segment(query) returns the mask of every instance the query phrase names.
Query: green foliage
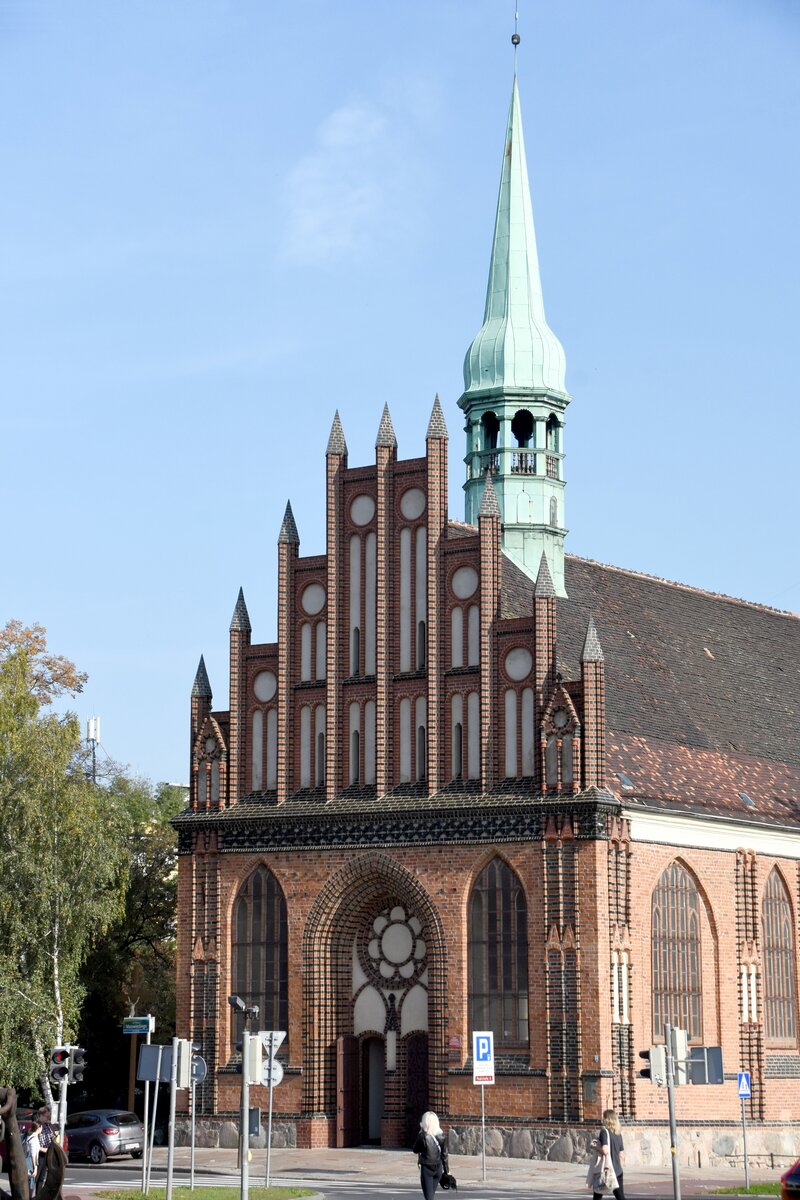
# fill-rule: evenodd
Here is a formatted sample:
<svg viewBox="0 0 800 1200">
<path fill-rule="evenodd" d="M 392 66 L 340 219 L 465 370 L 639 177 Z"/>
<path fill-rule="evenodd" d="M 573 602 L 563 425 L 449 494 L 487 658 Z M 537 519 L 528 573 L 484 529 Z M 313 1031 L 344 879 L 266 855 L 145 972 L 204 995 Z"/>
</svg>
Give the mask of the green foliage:
<svg viewBox="0 0 800 1200">
<path fill-rule="evenodd" d="M 91 945 L 123 911 L 128 873 L 125 839 L 126 811 L 117 794 L 91 785 L 81 769 L 79 725 L 74 715 L 59 716 L 47 711 L 39 666 L 44 645 L 26 647 L 23 642 L 0 654 L 0 1077 L 21 1086 L 34 1086 L 44 1066 L 44 1051 L 51 1045 L 75 1035 L 83 991 L 78 973 Z"/>
<path fill-rule="evenodd" d="M 94 947 L 84 966 L 82 975 L 87 992 L 81 1026 L 81 1039 L 93 1061 L 104 1064 L 104 1074 L 94 1073 L 88 1085 L 99 1102 L 126 1095 L 129 1042 L 120 1035 L 121 1020 L 132 1010 L 155 1015 L 158 1040 L 167 1040 L 175 1028 L 175 924 L 177 893 L 176 837 L 169 821 L 186 803 L 181 789 L 162 784 L 154 788 L 148 781 L 129 778 L 118 772 L 109 785 L 109 791 L 126 814 L 126 850 L 129 868 L 124 908 Z"/>
</svg>

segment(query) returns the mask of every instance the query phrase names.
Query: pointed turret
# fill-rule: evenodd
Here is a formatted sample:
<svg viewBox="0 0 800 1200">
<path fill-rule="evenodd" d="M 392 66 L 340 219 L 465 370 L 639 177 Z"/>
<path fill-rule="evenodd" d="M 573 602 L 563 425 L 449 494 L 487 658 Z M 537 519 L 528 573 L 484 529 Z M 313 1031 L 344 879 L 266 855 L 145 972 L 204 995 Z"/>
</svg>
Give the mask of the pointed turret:
<svg viewBox="0 0 800 1200">
<path fill-rule="evenodd" d="M 585 663 L 590 662 L 604 662 L 604 654 L 599 639 L 593 617 L 590 615 L 588 623 L 586 635 L 581 656 L 581 662 Z"/>
<path fill-rule="evenodd" d="M 465 393 L 498 388 L 541 389 L 565 393 L 565 358 L 563 349 L 546 322 L 540 277 L 517 82 L 515 74 L 508 118 L 483 325 L 467 353 L 464 366 Z"/>
<path fill-rule="evenodd" d="M 205 664 L 203 655 L 201 655 L 198 667 L 192 688 L 191 695 L 194 698 L 209 700 L 209 702 L 212 698 L 212 692 Z"/>
<path fill-rule="evenodd" d="M 438 393 L 436 393 L 427 432 L 427 439 L 448 439 L 448 433 L 440 400 Z"/>
<path fill-rule="evenodd" d="M 337 409 L 334 416 L 328 443 L 326 454 L 347 455 L 347 447 L 343 429 L 338 409 Z"/>
<path fill-rule="evenodd" d="M 237 600 L 229 628 L 231 632 L 238 632 L 251 633 L 252 629 L 247 608 L 245 602 L 242 588 L 240 587 Z"/>
<path fill-rule="evenodd" d="M 397 448 L 397 441 L 389 409 L 388 403 L 385 403 L 375 444 L 376 448 L 381 447 Z"/>
<path fill-rule="evenodd" d="M 563 415 L 570 398 L 565 389 L 565 353 L 545 317 L 523 135 L 519 93 L 515 75 L 508 117 L 483 324 L 467 352 L 464 367 L 465 390 L 458 403 L 466 414 L 467 446 L 466 521 L 474 525 L 480 512 L 485 478 L 491 472 L 503 523 L 502 550 L 534 581 L 542 554 L 545 550 L 556 595 L 564 596 L 564 546 Z"/>
<path fill-rule="evenodd" d="M 547 597 L 555 597 L 556 593 L 547 560 L 546 554 L 542 552 L 539 568 L 535 584 L 534 592 L 534 596 L 538 598 Z"/>
<path fill-rule="evenodd" d="M 491 516 L 501 516 L 500 510 L 491 475 L 490 473 L 486 479 L 479 515 L 484 517 Z"/>
<path fill-rule="evenodd" d="M 286 508 L 280 531 L 278 540 L 279 544 L 283 543 L 299 545 L 300 540 L 290 501 L 287 501 Z"/>
</svg>

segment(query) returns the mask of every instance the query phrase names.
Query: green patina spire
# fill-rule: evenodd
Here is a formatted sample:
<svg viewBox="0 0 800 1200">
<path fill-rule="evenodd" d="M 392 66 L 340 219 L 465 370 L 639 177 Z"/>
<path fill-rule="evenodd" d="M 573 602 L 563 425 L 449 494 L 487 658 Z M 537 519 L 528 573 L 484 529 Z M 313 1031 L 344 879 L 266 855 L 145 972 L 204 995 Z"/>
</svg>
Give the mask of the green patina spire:
<svg viewBox="0 0 800 1200">
<path fill-rule="evenodd" d="M 502 519 L 502 550 L 535 581 L 544 553 L 554 594 L 564 597 L 564 414 L 570 398 L 565 389 L 565 360 L 563 348 L 547 324 L 544 311 L 517 83 L 515 74 L 507 124 L 483 326 L 470 345 L 464 364 L 465 390 L 458 402 L 466 416 L 466 453 L 465 512 L 467 523 L 476 524 L 482 509 L 485 482 L 490 473 Z"/>
<path fill-rule="evenodd" d="M 483 324 L 465 357 L 464 376 L 466 393 L 498 388 L 545 389 L 565 393 L 565 358 L 563 348 L 547 324 L 543 303 L 517 83 L 515 74 L 509 112 Z"/>
</svg>

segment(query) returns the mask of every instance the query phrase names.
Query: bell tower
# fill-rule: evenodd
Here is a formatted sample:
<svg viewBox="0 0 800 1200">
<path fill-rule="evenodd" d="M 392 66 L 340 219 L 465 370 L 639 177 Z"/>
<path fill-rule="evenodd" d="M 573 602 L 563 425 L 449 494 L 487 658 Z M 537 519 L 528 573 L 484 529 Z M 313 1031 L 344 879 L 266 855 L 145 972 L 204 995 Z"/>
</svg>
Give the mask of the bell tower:
<svg viewBox="0 0 800 1200">
<path fill-rule="evenodd" d="M 466 521 L 477 525 L 487 473 L 491 472 L 502 519 L 502 548 L 535 581 L 544 552 L 557 594 L 564 597 L 564 413 L 571 398 L 565 388 L 565 352 L 545 319 L 517 83 L 515 72 L 506 134 L 483 325 L 469 348 L 464 363 L 464 392 L 458 403 L 466 416 Z"/>
</svg>

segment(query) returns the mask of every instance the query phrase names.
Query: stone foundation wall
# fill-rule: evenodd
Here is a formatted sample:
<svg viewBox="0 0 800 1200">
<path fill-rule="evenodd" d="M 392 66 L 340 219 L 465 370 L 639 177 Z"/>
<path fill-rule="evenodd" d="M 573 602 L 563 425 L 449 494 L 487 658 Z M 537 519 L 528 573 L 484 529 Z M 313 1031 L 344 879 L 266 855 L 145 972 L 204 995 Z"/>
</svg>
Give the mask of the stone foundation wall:
<svg viewBox="0 0 800 1200">
<path fill-rule="evenodd" d="M 591 1140 L 597 1136 L 597 1127 L 553 1127 L 533 1125 L 527 1127 L 486 1127 L 486 1155 L 579 1163 L 588 1162 Z M 686 1124 L 678 1128 L 678 1156 L 680 1164 L 694 1167 L 743 1166 L 743 1143 L 741 1126 L 693 1126 Z M 800 1131 L 791 1126 L 761 1126 L 748 1124 L 748 1155 L 751 1166 L 770 1168 L 786 1167 L 800 1157 Z M 644 1166 L 669 1167 L 671 1162 L 668 1126 L 623 1125 L 627 1167 Z M 479 1126 L 449 1125 L 449 1146 L 451 1154 L 475 1155 L 481 1153 L 481 1132 Z"/>
<path fill-rule="evenodd" d="M 511 1127 L 488 1126 L 486 1130 L 486 1151 L 488 1156 L 579 1163 L 588 1162 L 591 1141 L 597 1134 L 597 1127 L 532 1125 Z M 687 1124 L 678 1128 L 678 1147 L 680 1164 L 697 1168 L 724 1166 L 739 1167 L 743 1165 L 742 1126 L 692 1126 Z M 786 1167 L 800 1157 L 800 1131 L 790 1126 L 770 1126 L 748 1125 L 748 1155 L 751 1166 L 775 1169 Z M 668 1168 L 670 1164 L 669 1126 L 625 1125 L 623 1129 L 627 1167 L 652 1166 Z M 238 1148 L 238 1122 L 232 1118 L 198 1118 L 196 1125 L 196 1146 L 208 1148 Z M 452 1155 L 479 1155 L 481 1151 L 481 1126 L 454 1124 L 449 1126 L 449 1148 Z M 273 1121 L 272 1144 L 274 1148 L 298 1148 L 297 1129 L 294 1121 Z M 176 1124 L 176 1145 L 187 1146 L 190 1139 L 190 1123 L 183 1118 Z M 250 1138 L 250 1148 L 266 1148 L 266 1126 L 262 1123 L 260 1135 Z"/>
</svg>

